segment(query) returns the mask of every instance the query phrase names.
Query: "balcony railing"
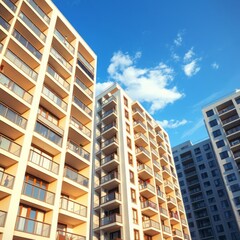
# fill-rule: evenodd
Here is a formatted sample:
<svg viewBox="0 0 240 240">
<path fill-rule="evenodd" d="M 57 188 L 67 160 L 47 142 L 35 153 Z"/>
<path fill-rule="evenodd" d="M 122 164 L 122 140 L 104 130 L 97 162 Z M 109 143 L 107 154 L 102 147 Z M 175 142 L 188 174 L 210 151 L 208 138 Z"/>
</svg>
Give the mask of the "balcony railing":
<svg viewBox="0 0 240 240">
<path fill-rule="evenodd" d="M 153 209 L 157 210 L 157 204 L 149 200 L 145 200 L 147 201 L 143 201 L 142 200 L 141 205 L 142 210 L 144 208 L 148 208 L 149 207 Z"/>
<path fill-rule="evenodd" d="M 177 212 L 169 211 L 169 214 L 171 218 L 175 218 L 175 219 L 179 220 L 179 216 Z"/>
<path fill-rule="evenodd" d="M 230 145 L 233 146 L 238 145 L 240 142 L 240 138 L 236 138 L 238 139 L 235 139 L 231 141 L 230 140 Z"/>
<path fill-rule="evenodd" d="M 38 122 L 36 122 L 35 129 L 35 131 L 52 142 L 58 145 L 59 146 L 63 145 L 62 144 L 62 137 L 58 135 L 54 132 L 45 126 Z"/>
<path fill-rule="evenodd" d="M 166 197 L 165 193 L 158 189 L 157 191 L 157 195 L 162 198 L 165 198 Z"/>
<path fill-rule="evenodd" d="M 89 63 L 88 62 L 78 51 L 78 57 L 77 64 L 85 71 L 88 76 L 92 79 L 94 78 L 94 70 L 93 66 Z"/>
<path fill-rule="evenodd" d="M 137 113 L 136 112 L 140 114 L 143 118 L 145 118 L 144 113 L 138 108 L 134 108 L 133 111 L 133 113 Z"/>
<path fill-rule="evenodd" d="M 160 228 L 160 224 L 157 222 L 153 220 L 150 219 L 148 220 L 143 221 L 143 229 L 150 228 L 154 228 L 159 230 Z"/>
<path fill-rule="evenodd" d="M 235 108 L 234 105 L 231 105 L 223 109 L 218 111 L 219 115 L 226 112 Z"/>
<path fill-rule="evenodd" d="M 172 188 L 174 188 L 173 183 L 167 180 L 164 180 L 164 185 L 165 187 L 168 186 Z"/>
<path fill-rule="evenodd" d="M 42 56 L 42 54 L 28 41 L 21 35 L 18 31 L 14 30 L 13 35 L 21 44 L 31 52 L 34 56 L 40 60 L 41 60 Z"/>
<path fill-rule="evenodd" d="M 7 172 L 0 171 L 0 186 L 4 186 L 4 187 L 12 189 L 14 182 L 15 177 L 10 174 L 6 173 Z"/>
<path fill-rule="evenodd" d="M 168 216 L 168 212 L 167 209 L 166 209 L 162 207 L 160 207 L 160 213 L 165 214 L 163 215 Z"/>
<path fill-rule="evenodd" d="M 171 173 L 171 172 L 169 168 L 165 166 L 162 166 L 162 171 L 165 171 L 169 173 L 170 175 Z"/>
<path fill-rule="evenodd" d="M 117 114 L 116 110 L 114 108 L 109 110 L 108 111 L 103 113 L 102 118 L 102 119 L 113 113 Z"/>
<path fill-rule="evenodd" d="M 65 240 L 86 240 L 86 237 L 81 235 L 74 234 L 69 232 L 63 231 L 60 229 L 58 229 L 57 232 L 57 238 L 55 239 L 60 240 L 60 239 Z"/>
<path fill-rule="evenodd" d="M 41 167 L 42 168 L 47 170 L 53 173 L 58 174 L 59 170 L 59 164 L 55 162 L 43 155 L 38 153 L 31 149 L 29 157 L 29 162 L 31 162 Z"/>
<path fill-rule="evenodd" d="M 152 174 L 153 173 L 151 168 L 145 164 L 140 164 L 139 166 L 138 164 L 138 169 L 137 167 L 138 171 L 145 170 L 149 173 Z"/>
<path fill-rule="evenodd" d="M 63 100 L 50 90 L 47 87 L 43 86 L 43 88 L 42 93 L 46 96 L 56 104 L 64 110 L 66 111 L 67 109 L 67 103 L 63 101 Z"/>
<path fill-rule="evenodd" d="M 75 102 L 78 106 L 79 107 L 90 116 L 92 116 L 92 110 L 89 108 L 76 97 L 74 95 L 74 100 L 73 98 L 74 104 Z"/>
<path fill-rule="evenodd" d="M 165 225 L 162 225 L 162 230 L 167 233 L 171 233 L 170 227 Z"/>
<path fill-rule="evenodd" d="M 226 134 L 229 135 L 234 133 L 240 131 L 240 126 L 239 126 L 232 128 L 226 131 Z"/>
<path fill-rule="evenodd" d="M 150 191 L 155 192 L 155 187 L 152 185 L 146 182 L 143 183 L 139 185 L 139 189 L 140 191 L 145 189 L 149 189 Z"/>
<path fill-rule="evenodd" d="M 81 204 L 71 200 L 63 196 L 61 197 L 60 208 L 69 212 L 71 212 L 81 216 L 86 217 L 87 215 L 87 207 Z"/>
<path fill-rule="evenodd" d="M 153 160 L 154 166 L 155 164 L 158 168 L 162 168 L 161 167 L 160 163 L 156 160 Z"/>
<path fill-rule="evenodd" d="M 58 59 L 63 65 L 65 67 L 71 72 L 72 71 L 72 67 L 71 64 L 68 63 L 57 51 L 53 48 L 51 48 L 50 52 L 52 53 L 54 57 Z"/>
<path fill-rule="evenodd" d="M 20 11 L 19 17 L 37 36 L 43 41 L 45 42 L 46 38 L 46 35 L 43 33 L 42 32 L 34 23 L 21 12 Z"/>
<path fill-rule="evenodd" d="M 101 178 L 101 184 L 103 184 L 110 181 L 114 179 L 118 179 L 119 177 L 119 176 L 118 172 L 114 171 L 115 172 L 112 172 L 102 177 Z"/>
<path fill-rule="evenodd" d="M 93 93 L 82 81 L 77 78 L 75 78 L 75 81 L 79 87 L 80 86 L 91 98 L 93 97 Z"/>
<path fill-rule="evenodd" d="M 55 29 L 54 32 L 55 36 L 57 37 L 60 42 L 62 42 L 63 45 L 66 46 L 67 50 L 68 48 L 73 55 L 74 52 L 74 48 L 67 40 L 67 38 L 62 35 L 59 31 Z"/>
<path fill-rule="evenodd" d="M 49 237 L 50 233 L 51 225 L 49 224 L 31 219 L 19 216 L 17 218 L 16 226 L 15 224 L 15 229 L 16 231 L 20 231 L 26 233 L 28 233 L 44 237 Z"/>
<path fill-rule="evenodd" d="M 91 137 L 91 130 L 85 126 L 76 119 L 73 117 L 71 117 L 70 122 L 70 124 L 77 128 L 78 129 L 87 136 L 90 137 Z"/>
<path fill-rule="evenodd" d="M 148 138 L 143 134 L 139 132 L 140 133 L 135 134 L 134 137 L 136 139 L 141 137 L 142 138 L 147 142 L 148 142 Z"/>
<path fill-rule="evenodd" d="M 101 159 L 101 165 L 103 165 L 114 160 L 116 161 L 120 160 L 118 159 L 118 155 L 114 153 L 114 154 L 109 155 Z"/>
<path fill-rule="evenodd" d="M 7 58 L 15 65 L 20 69 L 26 74 L 34 80 L 36 81 L 38 76 L 38 74 L 25 63 L 12 52 L 9 50 L 7 50 L 5 55 L 6 57 Z"/>
<path fill-rule="evenodd" d="M 186 161 L 187 160 L 192 159 L 192 155 L 188 155 L 186 156 L 181 158 L 182 161 Z"/>
<path fill-rule="evenodd" d="M 89 161 L 90 159 L 90 153 L 88 152 L 80 146 L 71 141 L 69 141 L 67 146 L 68 148 L 69 149 L 74 152 L 78 154 L 78 155 L 82 157 L 86 160 Z"/>
<path fill-rule="evenodd" d="M 65 167 L 64 173 L 64 177 L 65 177 L 85 187 L 88 187 L 89 183 L 89 179 L 85 177 L 77 172 L 67 167 Z"/>
<path fill-rule="evenodd" d="M 0 115 L 5 118 L 22 128 L 24 129 L 26 128 L 27 120 L 20 115 L 16 112 L 12 110 L 6 106 L 1 103 L 0 104 Z"/>
<path fill-rule="evenodd" d="M 107 140 L 102 143 L 102 148 L 103 148 L 113 143 L 118 143 L 118 139 L 115 137 L 112 138 Z"/>
<path fill-rule="evenodd" d="M 154 174 L 156 179 L 157 179 L 162 182 L 163 180 L 163 178 L 159 173 L 155 172 Z"/>
<path fill-rule="evenodd" d="M 145 129 L 146 129 L 146 126 L 143 122 L 139 121 L 134 121 L 133 124 L 135 126 L 139 124 Z"/>
<path fill-rule="evenodd" d="M 190 236 L 188 234 L 184 234 L 184 240 L 190 240 Z"/>
<path fill-rule="evenodd" d="M 48 66 L 47 68 L 47 72 L 59 83 L 67 90 L 71 89 L 70 88 L 70 84 L 66 81 L 54 70 L 53 69 L 52 67 Z"/>
<path fill-rule="evenodd" d="M 41 17 L 48 23 L 50 23 L 50 19 L 43 11 L 35 2 L 36 1 L 31 0 L 27 0 L 30 4 Z"/>
<path fill-rule="evenodd" d="M 137 147 L 136 150 L 136 154 L 144 152 L 145 154 L 149 156 L 150 154 L 148 150 L 143 147 Z"/>
<path fill-rule="evenodd" d="M 234 158 L 239 158 L 240 156 L 240 151 L 234 153 Z"/>
<path fill-rule="evenodd" d="M 117 126 L 116 122 L 113 122 L 109 124 L 103 127 L 102 127 L 101 131 L 102 133 L 113 127 L 117 127 Z"/>
<path fill-rule="evenodd" d="M 123 222 L 122 221 L 122 219 L 121 215 L 117 214 L 112 214 L 112 215 L 101 218 L 100 225 L 102 226 L 118 222 L 119 223 Z"/>
<path fill-rule="evenodd" d="M 0 24 L 4 29 L 8 31 L 10 27 L 10 24 L 4 19 L 0 16 Z"/>
<path fill-rule="evenodd" d="M 17 7 L 16 6 L 12 1 L 8 0 L 3 0 L 3 1 L 14 13 L 16 11 Z"/>
<path fill-rule="evenodd" d="M 228 118 L 222 121 L 223 126 L 224 125 L 235 120 L 239 118 L 238 115 L 234 115 L 234 116 Z"/>
<path fill-rule="evenodd" d="M 182 232 L 181 231 L 177 229 L 173 229 L 172 231 L 174 236 L 177 236 L 182 237 Z"/>
<path fill-rule="evenodd" d="M 4 136 L 0 134 L 0 148 L 17 156 L 20 156 L 21 150 L 21 146 L 13 142 L 12 140 L 8 139 Z"/>
<path fill-rule="evenodd" d="M 3 211 L 0 210 L 0 227 L 4 227 L 5 225 L 5 223 L 7 212 Z"/>
<path fill-rule="evenodd" d="M 14 82 L 7 77 L 1 73 L 0 74 L 0 83 L 6 87 L 18 96 L 27 102 L 30 103 L 32 102 L 32 95 L 30 94 Z"/>
<path fill-rule="evenodd" d="M 101 204 L 105 204 L 105 203 L 115 200 L 119 200 L 120 202 L 121 198 L 121 197 L 119 193 L 117 192 L 112 192 L 102 197 L 101 198 Z"/>
<path fill-rule="evenodd" d="M 170 196 L 167 196 L 167 201 L 171 202 L 176 203 L 176 199 Z"/>
<path fill-rule="evenodd" d="M 22 194 L 30 197 L 41 201 L 49 204 L 53 205 L 54 203 L 55 194 L 54 193 L 42 188 L 36 186 L 32 184 L 25 182 L 23 187 Z"/>
</svg>

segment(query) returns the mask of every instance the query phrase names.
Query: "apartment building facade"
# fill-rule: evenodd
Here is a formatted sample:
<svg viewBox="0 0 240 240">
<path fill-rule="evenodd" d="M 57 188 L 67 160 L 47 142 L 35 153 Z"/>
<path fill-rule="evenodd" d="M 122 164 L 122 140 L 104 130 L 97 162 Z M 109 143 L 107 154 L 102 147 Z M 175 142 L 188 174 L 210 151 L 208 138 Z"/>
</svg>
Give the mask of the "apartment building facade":
<svg viewBox="0 0 240 240">
<path fill-rule="evenodd" d="M 235 92 L 203 108 L 203 114 L 207 130 L 213 146 L 214 151 L 216 155 L 220 169 L 227 191 L 228 196 L 231 204 L 234 211 L 235 217 L 237 220 L 239 230 L 240 228 L 240 177 L 239 173 L 240 159 L 240 91 L 235 91 Z M 240 238 L 240 234 L 238 238 Z"/>
<path fill-rule="evenodd" d="M 89 239 L 90 225 L 90 213 L 91 159 L 93 118 L 94 110 L 94 93 L 96 70 L 96 56 L 73 27 L 69 23 L 50 0 L 0 0 L 0 7 L 0 148 L 0 239 L 6 240 L 13 239 L 36 239 L 40 240 L 49 239 Z"/>
<path fill-rule="evenodd" d="M 186 212 L 192 240 L 235 240 L 239 239 L 239 232 L 236 219 L 233 211 L 221 173 L 210 139 L 207 139 L 193 145 L 189 140 L 172 148 L 175 163 Z"/>
<path fill-rule="evenodd" d="M 121 88 L 116 83 L 96 97 L 94 144 L 94 154 L 93 185 L 94 197 L 92 203 L 93 208 L 92 225 L 92 240 L 102 240 L 127 239 L 131 240 L 190 239 L 189 231 L 184 208 L 174 164 L 169 141 L 167 133 L 154 120 L 144 109 L 138 102 L 133 102 Z"/>
</svg>

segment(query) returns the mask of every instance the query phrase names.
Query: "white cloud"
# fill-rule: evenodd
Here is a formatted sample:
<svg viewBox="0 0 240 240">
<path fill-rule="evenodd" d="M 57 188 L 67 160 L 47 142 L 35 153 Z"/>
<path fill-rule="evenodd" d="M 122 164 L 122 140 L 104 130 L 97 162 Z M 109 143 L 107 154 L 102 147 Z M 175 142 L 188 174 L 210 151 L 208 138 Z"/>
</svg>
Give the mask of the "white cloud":
<svg viewBox="0 0 240 240">
<path fill-rule="evenodd" d="M 123 53 L 120 51 L 115 53 L 111 59 L 111 62 L 108 68 L 109 78 L 119 83 L 132 98 L 136 100 L 150 104 L 150 113 L 154 114 L 153 113 L 158 110 L 163 108 L 167 105 L 174 102 L 184 96 L 178 91 L 176 86 L 169 86 L 172 82 L 174 78 L 174 73 L 173 69 L 163 63 L 159 63 L 157 66 L 150 68 L 140 68 L 136 67 L 136 60 L 142 56 L 139 52 L 132 58 L 128 53 Z"/>
<path fill-rule="evenodd" d="M 180 61 L 180 57 L 175 53 L 172 52 L 171 56 L 173 60 L 177 62 Z"/>
<path fill-rule="evenodd" d="M 110 81 L 106 81 L 108 82 L 96 83 L 96 95 L 100 94 L 101 93 L 113 84 L 114 83 Z"/>
<path fill-rule="evenodd" d="M 183 68 L 184 72 L 186 76 L 190 77 L 194 75 L 201 70 L 200 69 L 200 68 L 198 64 L 198 59 L 195 59 L 193 60 L 189 63 L 184 65 Z"/>
<path fill-rule="evenodd" d="M 174 44 L 177 46 L 181 46 L 182 44 L 183 39 L 182 38 L 182 34 L 180 33 L 178 33 L 176 39 L 174 39 Z"/>
<path fill-rule="evenodd" d="M 170 120 L 157 121 L 157 123 L 158 123 L 164 128 L 169 128 L 174 129 L 172 128 L 177 128 L 184 125 L 188 123 L 189 122 L 185 119 L 181 120 L 182 121 L 172 119 Z"/>
<path fill-rule="evenodd" d="M 204 125 L 204 123 L 203 119 L 199 119 L 201 120 L 198 120 L 196 124 L 194 124 L 194 126 L 186 131 L 184 133 L 181 138 L 183 139 L 184 138 L 188 137 L 192 135 L 199 129 Z"/>
<path fill-rule="evenodd" d="M 183 59 L 184 59 L 184 62 L 186 62 L 190 61 L 195 54 L 193 50 L 193 46 L 190 50 L 187 51 L 189 52 L 186 52 Z"/>
<path fill-rule="evenodd" d="M 212 68 L 217 70 L 218 68 L 219 70 L 219 64 L 218 64 L 215 62 L 211 64 L 211 66 Z"/>
</svg>

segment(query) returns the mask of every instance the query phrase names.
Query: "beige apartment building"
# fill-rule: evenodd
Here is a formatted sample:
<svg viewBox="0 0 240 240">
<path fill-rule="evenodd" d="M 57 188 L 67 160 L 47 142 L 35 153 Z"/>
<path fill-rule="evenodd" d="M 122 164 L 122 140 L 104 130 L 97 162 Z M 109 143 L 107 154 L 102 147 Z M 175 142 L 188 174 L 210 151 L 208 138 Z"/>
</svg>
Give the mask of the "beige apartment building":
<svg viewBox="0 0 240 240">
<path fill-rule="evenodd" d="M 169 139 L 167 134 L 144 109 L 138 102 L 133 102 L 117 84 L 113 84 L 111 87 L 96 97 L 95 112 L 94 151 L 93 155 L 95 156 L 93 174 L 94 191 L 92 225 L 92 235 L 91 239 L 96 240 L 171 240 L 179 240 L 190 239 L 189 230 L 173 159 Z"/>
<path fill-rule="evenodd" d="M 92 134 L 94 107 L 94 91 L 96 71 L 96 57 L 94 53 L 64 17 L 50 0 L 0 0 L 0 7 L 0 239 L 6 240 L 35 239 L 39 240 L 50 239 L 69 239 L 82 240 L 89 239 L 90 225 L 90 210 L 91 162 Z"/>
</svg>

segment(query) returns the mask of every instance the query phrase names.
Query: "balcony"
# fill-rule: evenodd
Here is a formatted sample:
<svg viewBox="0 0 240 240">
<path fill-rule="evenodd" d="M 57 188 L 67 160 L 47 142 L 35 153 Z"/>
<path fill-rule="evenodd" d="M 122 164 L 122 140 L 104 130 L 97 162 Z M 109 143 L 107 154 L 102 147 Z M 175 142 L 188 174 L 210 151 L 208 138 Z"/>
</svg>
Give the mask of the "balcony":
<svg viewBox="0 0 240 240">
<path fill-rule="evenodd" d="M 92 117 L 92 110 L 83 103 L 76 97 L 74 96 L 73 102 L 82 110 L 84 111 L 84 113 L 91 117 Z"/>
<path fill-rule="evenodd" d="M 232 122 L 233 121 L 237 119 L 239 119 L 238 115 L 233 115 L 235 116 L 232 116 L 224 120 L 222 120 L 222 124 L 225 125 Z"/>
<path fill-rule="evenodd" d="M 94 80 L 94 70 L 93 66 L 89 63 L 88 62 L 83 56 L 84 55 L 81 55 L 78 51 L 78 58 L 77 63 L 80 68 L 84 70 L 84 71 L 87 75 L 89 77 L 93 80 Z"/>
<path fill-rule="evenodd" d="M 7 189 L 12 189 L 13 187 L 14 182 L 15 178 L 14 176 L 5 172 L 1 171 L 0 172 L 0 187 L 9 188 Z M 8 193 L 4 191 L 2 192 L 0 189 L 0 199 L 2 199 L 6 197 L 7 195 L 8 197 Z"/>
<path fill-rule="evenodd" d="M 10 27 L 10 24 L 4 19 L 0 16 L 0 24 L 4 29 L 8 31 Z"/>
<path fill-rule="evenodd" d="M 184 233 L 184 240 L 190 240 L 190 236 L 189 235 Z"/>
<path fill-rule="evenodd" d="M 183 205 L 180 205 L 179 203 L 178 207 L 179 211 L 184 212 L 185 212 Z"/>
<path fill-rule="evenodd" d="M 137 169 L 138 171 L 138 175 L 142 180 L 146 180 L 152 177 L 153 172 L 151 168 L 145 164 L 140 164 Z"/>
<path fill-rule="evenodd" d="M 112 231 L 117 229 L 121 226 L 122 220 L 122 216 L 116 213 L 114 214 L 112 214 L 108 216 L 104 217 L 100 219 L 100 227 L 104 227 L 104 230 L 108 230 L 108 229 Z"/>
<path fill-rule="evenodd" d="M 55 195 L 54 193 L 42 188 L 36 186 L 29 183 L 25 182 L 23 187 L 22 194 L 31 198 L 33 198 L 40 201 L 53 205 L 54 203 Z"/>
<path fill-rule="evenodd" d="M 7 212 L 3 211 L 0 210 L 0 227 L 4 227 L 5 225 L 5 223 Z"/>
<path fill-rule="evenodd" d="M 141 183 L 143 184 L 139 184 L 139 191 L 142 196 L 148 199 L 149 198 L 154 196 L 155 194 L 155 188 L 152 184 L 145 182 Z"/>
<path fill-rule="evenodd" d="M 167 193 L 172 192 L 174 190 L 174 186 L 173 183 L 167 180 L 164 180 L 164 185 L 166 194 Z"/>
<path fill-rule="evenodd" d="M 106 155 L 110 155 L 110 153 L 115 152 L 116 152 L 116 150 L 118 146 L 118 139 L 115 137 L 110 138 L 112 139 L 108 139 L 103 142 L 102 143 L 102 152 L 103 150 Z"/>
<path fill-rule="evenodd" d="M 137 132 L 145 133 L 146 131 L 146 125 L 141 121 L 135 121 L 133 122 L 134 130 Z"/>
<path fill-rule="evenodd" d="M 167 201 L 169 209 L 171 209 L 175 207 L 176 207 L 177 204 L 176 199 L 171 196 L 167 196 Z"/>
<path fill-rule="evenodd" d="M 50 235 L 50 233 L 51 225 L 49 224 L 31 219 L 19 216 L 18 215 L 17 220 L 15 227 L 15 230 L 18 231 L 31 234 L 36 235 L 43 237 L 49 237 Z"/>
<path fill-rule="evenodd" d="M 161 203 L 166 202 L 166 197 L 165 193 L 158 189 L 157 192 L 158 199 L 159 203 Z"/>
<path fill-rule="evenodd" d="M 165 220 L 170 218 L 169 217 L 167 209 L 163 208 L 164 207 L 159 206 L 160 209 L 161 219 Z"/>
<path fill-rule="evenodd" d="M 114 154 L 111 154 L 101 159 L 101 163 L 100 161 L 102 169 L 104 170 L 113 171 L 111 170 L 116 169 L 119 163 L 119 159 L 117 154 L 116 153 L 112 153 Z"/>
<path fill-rule="evenodd" d="M 3 0 L 3 1 L 14 13 L 16 11 L 17 7 L 16 6 L 12 1 L 8 0 Z"/>
<path fill-rule="evenodd" d="M 110 122 L 114 121 L 114 120 L 117 116 L 117 112 L 115 108 L 113 108 L 109 110 L 104 112 L 101 117 L 103 122 L 105 122 L 105 124 L 109 123 Z"/>
<path fill-rule="evenodd" d="M 119 175 L 117 171 L 114 171 L 102 177 L 101 178 L 100 183 L 101 181 L 101 184 L 104 188 L 105 189 L 107 190 L 112 189 L 118 186 L 119 184 Z"/>
<path fill-rule="evenodd" d="M 90 89 L 90 88 L 85 85 L 80 79 L 76 78 L 75 77 L 75 81 L 78 86 L 92 99 L 93 97 L 93 93 Z"/>
<path fill-rule="evenodd" d="M 155 172 L 154 175 L 155 175 L 155 179 L 157 183 L 157 184 L 161 184 L 163 182 L 163 178 L 159 173 Z"/>
<path fill-rule="evenodd" d="M 115 96 L 111 95 L 113 96 L 111 96 L 103 101 L 102 103 L 102 107 L 101 105 L 102 109 L 104 109 L 106 111 L 110 110 L 108 109 L 113 109 L 116 105 L 116 101 L 117 101 Z"/>
<path fill-rule="evenodd" d="M 114 120 L 114 122 L 112 122 L 102 127 L 101 131 L 102 135 L 103 138 L 107 138 L 108 139 L 114 136 L 115 135 L 116 135 L 118 129 L 117 128 L 117 124 Z"/>
<path fill-rule="evenodd" d="M 169 211 L 170 219 L 171 224 L 174 224 L 172 225 L 177 224 L 179 223 L 179 216 L 176 210 L 174 213 L 173 211 Z"/>
<path fill-rule="evenodd" d="M 63 36 L 59 31 L 55 29 L 54 32 L 55 35 L 60 42 L 61 42 L 73 55 L 75 50 L 74 47 L 67 41 L 66 37 Z"/>
<path fill-rule="evenodd" d="M 172 231 L 173 239 L 176 240 L 174 239 L 179 240 L 177 239 L 181 240 L 183 235 L 181 231 L 177 229 L 173 229 Z"/>
<path fill-rule="evenodd" d="M 161 164 L 164 166 L 168 164 L 169 162 L 168 157 L 164 155 L 161 155 L 160 160 Z"/>
<path fill-rule="evenodd" d="M 162 226 L 163 236 L 166 238 L 170 237 L 168 236 L 171 235 L 171 230 L 169 226 L 163 225 Z"/>
<path fill-rule="evenodd" d="M 224 108 L 220 110 L 218 110 L 219 115 L 221 115 L 235 108 L 234 105 L 230 105 L 230 106 Z"/>
<path fill-rule="evenodd" d="M 135 144 L 139 146 L 144 147 L 148 145 L 148 139 L 143 133 L 139 132 L 140 133 L 136 133 L 134 136 L 135 140 Z"/>
<path fill-rule="evenodd" d="M 59 228 L 57 231 L 57 238 L 55 239 L 60 240 L 86 240 L 86 237 L 81 235 L 79 235 L 72 233 L 60 230 Z"/>
<path fill-rule="evenodd" d="M 240 157 L 240 151 L 236 151 L 238 152 L 233 153 L 234 157 L 235 160 L 238 161 Z"/>
<path fill-rule="evenodd" d="M 152 236 L 156 235 L 160 233 L 160 224 L 157 222 L 153 220 L 150 219 L 148 220 L 143 221 L 143 230 L 145 234 Z"/>
<path fill-rule="evenodd" d="M 184 165 L 189 162 L 192 162 L 193 160 L 192 155 L 186 155 L 188 156 L 181 157 L 181 160 Z"/>
<path fill-rule="evenodd" d="M 165 166 L 162 166 L 162 174 L 165 179 L 171 176 L 171 172 L 169 168 Z"/>
<path fill-rule="evenodd" d="M 187 221 L 185 219 L 181 218 L 181 221 L 182 225 L 186 225 L 187 227 Z"/>
<path fill-rule="evenodd" d="M 144 113 L 140 110 L 142 109 L 136 108 L 135 108 L 131 111 L 133 111 L 133 116 L 135 120 L 139 120 L 143 121 L 145 118 Z"/>
<path fill-rule="evenodd" d="M 102 197 L 101 196 L 100 204 L 103 205 L 104 205 L 104 210 L 108 210 L 117 208 L 119 206 L 121 199 L 121 195 L 117 192 L 112 192 L 108 194 Z M 101 207 L 103 207 L 102 205 Z"/>
<path fill-rule="evenodd" d="M 46 35 L 43 33 L 42 32 L 34 23 L 21 12 L 20 11 L 19 17 L 28 27 L 29 28 L 30 28 L 32 32 L 35 32 L 33 33 L 37 36 L 44 42 L 46 41 Z"/>
<path fill-rule="evenodd" d="M 226 131 L 226 135 L 228 136 L 240 131 L 240 126 L 238 126 L 233 128 L 232 128 Z"/>
<path fill-rule="evenodd" d="M 136 158 L 138 159 L 143 163 L 145 163 L 150 160 L 150 154 L 148 150 L 143 147 L 136 147 Z"/>
<path fill-rule="evenodd" d="M 185 165 L 183 165 L 183 167 L 184 171 L 189 170 L 193 168 L 195 168 L 195 164 L 193 162 Z"/>
<path fill-rule="evenodd" d="M 147 215 L 149 217 L 150 217 L 158 213 L 158 211 L 157 204 L 149 200 L 144 200 L 146 201 L 142 201 L 141 204 L 141 208 L 142 214 Z"/>
<path fill-rule="evenodd" d="M 8 60 L 9 60 L 18 68 L 28 76 L 35 81 L 37 80 L 38 74 L 24 62 L 19 58 L 12 52 L 10 50 L 6 50 L 6 51 L 5 55 Z"/>
</svg>

